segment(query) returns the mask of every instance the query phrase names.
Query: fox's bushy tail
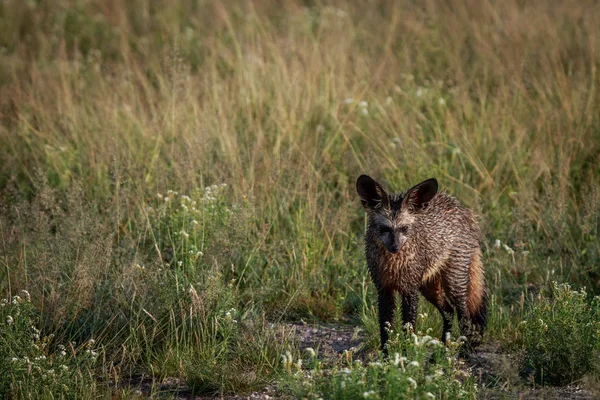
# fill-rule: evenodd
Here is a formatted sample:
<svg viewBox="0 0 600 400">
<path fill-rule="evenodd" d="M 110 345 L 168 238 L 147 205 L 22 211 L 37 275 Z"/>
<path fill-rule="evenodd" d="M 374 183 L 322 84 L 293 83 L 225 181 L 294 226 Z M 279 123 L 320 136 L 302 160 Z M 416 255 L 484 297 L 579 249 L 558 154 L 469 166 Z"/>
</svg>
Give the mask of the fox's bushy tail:
<svg viewBox="0 0 600 400">
<path fill-rule="evenodd" d="M 488 301 L 487 290 L 485 282 L 484 270 L 482 262 L 481 252 L 477 251 L 473 258 L 469 267 L 469 282 L 467 290 L 467 307 L 468 315 L 473 327 L 471 342 L 472 346 L 478 345 L 481 341 L 487 321 L 488 313 Z"/>
</svg>

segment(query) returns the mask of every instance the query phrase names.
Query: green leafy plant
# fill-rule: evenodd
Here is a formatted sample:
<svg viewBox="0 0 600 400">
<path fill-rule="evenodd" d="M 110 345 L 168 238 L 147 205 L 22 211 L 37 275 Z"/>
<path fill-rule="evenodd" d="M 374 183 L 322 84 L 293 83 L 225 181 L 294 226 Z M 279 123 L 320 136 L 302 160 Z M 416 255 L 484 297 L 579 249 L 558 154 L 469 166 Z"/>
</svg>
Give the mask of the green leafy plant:
<svg viewBox="0 0 600 400">
<path fill-rule="evenodd" d="M 380 358 L 371 362 L 354 359 L 352 352 L 347 351 L 337 364 L 330 369 L 320 361 L 314 349 L 310 348 L 306 351 L 308 358 L 295 360 L 289 351 L 281 360 L 290 379 L 292 391 L 297 396 L 308 396 L 336 399 L 360 398 L 389 399 L 415 398 L 434 399 L 476 398 L 477 386 L 462 360 L 457 357 L 461 342 L 452 342 L 447 346 L 428 335 L 399 333 L 391 331 L 389 346 L 390 355 L 388 359 Z"/>
<path fill-rule="evenodd" d="M 557 284 L 555 281 L 547 295 L 539 295 L 532 303 L 530 313 L 520 326 L 520 342 L 524 348 L 524 352 L 521 367 L 522 372 L 538 383 L 560 385 L 567 384 L 580 379 L 585 375 L 591 373 L 598 373 L 598 367 L 600 360 L 600 297 L 597 296 L 590 300 L 585 289 L 573 290 L 569 284 Z"/>
<path fill-rule="evenodd" d="M 2 300 L 0 304 L 0 398 L 56 398 L 60 399 L 91 398 L 101 393 L 93 377 L 93 370 L 99 354 L 94 347 L 95 342 L 91 340 L 79 347 L 72 343 L 66 345 L 53 343 L 53 335 L 40 336 L 39 323 L 39 314 L 31 302 L 29 293 L 23 289 L 20 296 L 16 295 L 11 298 Z"/>
</svg>

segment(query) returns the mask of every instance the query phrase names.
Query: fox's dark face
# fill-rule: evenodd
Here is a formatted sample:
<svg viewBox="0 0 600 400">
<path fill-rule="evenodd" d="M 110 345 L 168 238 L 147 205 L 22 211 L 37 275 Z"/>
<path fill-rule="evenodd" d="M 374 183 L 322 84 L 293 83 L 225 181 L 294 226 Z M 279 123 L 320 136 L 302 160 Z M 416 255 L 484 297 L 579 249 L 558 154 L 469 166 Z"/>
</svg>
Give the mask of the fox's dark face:
<svg viewBox="0 0 600 400">
<path fill-rule="evenodd" d="M 388 251 L 393 254 L 398 253 L 411 235 L 411 231 L 418 214 L 425 209 L 438 190 L 438 182 L 432 178 L 421 183 L 408 190 L 405 194 L 389 195 L 381 185 L 367 175 L 361 175 L 357 181 L 357 190 L 363 206 L 368 212 L 370 225 L 375 231 L 378 238 Z"/>
</svg>

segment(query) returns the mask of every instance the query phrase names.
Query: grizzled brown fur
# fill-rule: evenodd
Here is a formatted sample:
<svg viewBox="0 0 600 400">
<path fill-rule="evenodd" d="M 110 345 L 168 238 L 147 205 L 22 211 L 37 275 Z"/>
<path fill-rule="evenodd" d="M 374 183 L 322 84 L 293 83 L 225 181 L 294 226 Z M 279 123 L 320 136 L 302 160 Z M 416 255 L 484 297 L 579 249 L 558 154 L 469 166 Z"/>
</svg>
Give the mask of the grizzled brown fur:
<svg viewBox="0 0 600 400">
<path fill-rule="evenodd" d="M 378 291 L 379 320 L 382 350 L 386 351 L 385 345 L 388 338 L 387 325 L 393 323 L 395 308 L 395 291 L 400 295 L 402 302 L 402 318 L 404 327 L 409 323 L 415 328 L 419 292 L 439 310 L 443 318 L 443 342 L 449 339 L 455 310 L 457 315 L 461 333 L 467 337 L 472 347 L 480 342 L 486 320 L 486 290 L 477 223 L 471 211 L 464 207 L 454 198 L 439 191 L 436 179 L 429 179 L 401 194 L 388 194 L 381 185 L 364 174 L 357 179 L 357 191 L 368 216 L 368 224 L 365 241 L 366 257 L 369 271 Z"/>
</svg>

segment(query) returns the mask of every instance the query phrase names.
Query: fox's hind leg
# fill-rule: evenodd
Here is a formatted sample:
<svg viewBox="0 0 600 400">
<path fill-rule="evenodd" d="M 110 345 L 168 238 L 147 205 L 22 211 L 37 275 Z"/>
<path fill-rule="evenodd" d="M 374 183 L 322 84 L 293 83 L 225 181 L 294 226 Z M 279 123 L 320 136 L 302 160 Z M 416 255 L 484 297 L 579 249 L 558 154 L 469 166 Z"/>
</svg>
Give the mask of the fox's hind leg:
<svg viewBox="0 0 600 400">
<path fill-rule="evenodd" d="M 442 342 L 445 343 L 450 339 L 454 315 L 454 309 L 450 303 L 446 300 L 440 277 L 438 276 L 430 279 L 421 286 L 420 290 L 424 297 L 435 306 L 442 315 L 443 325 Z"/>
<path fill-rule="evenodd" d="M 483 327 L 485 320 L 480 321 L 475 312 L 479 309 L 484 310 L 484 301 L 482 293 L 484 293 L 484 282 L 476 293 L 473 290 L 473 277 L 472 275 L 473 263 L 480 262 L 475 254 L 467 257 L 460 255 L 453 258 L 448 264 L 442 279 L 442 285 L 446 295 L 456 310 L 461 334 L 468 339 L 469 350 L 478 345 L 481 341 Z M 476 303 L 477 307 L 473 307 L 474 299 L 475 294 L 478 296 Z"/>
</svg>

